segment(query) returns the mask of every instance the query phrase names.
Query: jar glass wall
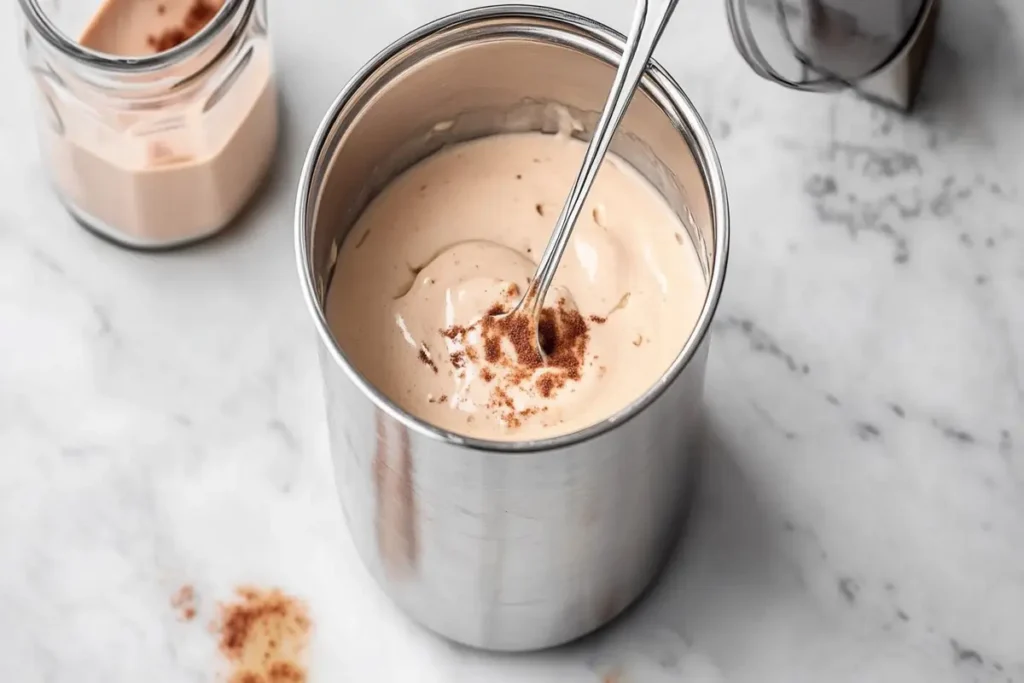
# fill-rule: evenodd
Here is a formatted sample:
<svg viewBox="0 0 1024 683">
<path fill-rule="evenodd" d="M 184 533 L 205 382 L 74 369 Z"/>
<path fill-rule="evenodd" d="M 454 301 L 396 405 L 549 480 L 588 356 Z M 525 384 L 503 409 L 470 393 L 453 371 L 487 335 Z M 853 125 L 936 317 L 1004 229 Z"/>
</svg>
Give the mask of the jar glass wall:
<svg viewBox="0 0 1024 683">
<path fill-rule="evenodd" d="M 126 247 L 165 248 L 190 243 L 214 234 L 230 223 L 257 190 L 272 161 L 277 139 L 278 109 L 264 0 L 110 0 L 102 1 L 19 0 L 23 16 L 23 53 L 34 82 L 39 106 L 37 126 L 43 159 L 58 193 L 72 215 L 84 226 Z"/>
</svg>

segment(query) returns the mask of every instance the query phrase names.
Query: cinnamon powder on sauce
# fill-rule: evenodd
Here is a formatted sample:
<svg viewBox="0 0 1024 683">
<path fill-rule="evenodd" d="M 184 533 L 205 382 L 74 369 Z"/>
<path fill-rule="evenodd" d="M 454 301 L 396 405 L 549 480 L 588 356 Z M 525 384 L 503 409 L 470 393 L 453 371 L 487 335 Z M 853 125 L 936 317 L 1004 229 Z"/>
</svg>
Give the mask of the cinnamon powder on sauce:
<svg viewBox="0 0 1024 683">
<path fill-rule="evenodd" d="M 542 398 L 550 398 L 569 381 L 581 379 L 590 332 L 587 319 L 561 299 L 556 306 L 543 308 L 536 330 L 530 317 L 523 313 L 505 314 L 506 306 L 499 302 L 492 305 L 482 319 L 473 326 L 480 330 L 485 365 L 479 371 L 479 377 L 488 384 L 499 378 L 491 390 L 487 408 L 495 412 L 509 429 L 519 427 L 524 420 L 546 411 L 547 406 L 518 409 L 507 390 L 514 386 L 521 387 L 527 380 L 534 380 L 533 391 Z M 450 363 L 457 372 L 463 368 L 467 357 L 474 361 L 473 347 L 467 345 L 464 351 L 451 354 Z M 465 341 L 469 330 L 461 325 L 440 331 L 448 339 Z M 510 298 L 518 296 L 519 288 L 511 284 L 505 294 Z M 606 319 L 591 315 L 590 321 L 602 324 Z M 535 348 L 539 340 L 543 355 Z M 506 353 L 505 344 L 511 347 L 512 354 Z M 502 373 L 496 373 L 495 368 L 502 368 Z"/>
<path fill-rule="evenodd" d="M 164 29 L 161 33 L 147 36 L 147 42 L 157 53 L 169 50 L 185 42 L 201 31 L 213 18 L 221 8 L 222 1 L 206 0 L 194 0 L 181 24 Z M 162 5 L 158 5 L 157 12 L 163 15 L 167 9 Z"/>
<path fill-rule="evenodd" d="M 425 347 L 421 347 L 418 353 L 418 357 L 421 362 L 426 365 L 436 374 L 438 373 L 438 368 Z"/>
</svg>

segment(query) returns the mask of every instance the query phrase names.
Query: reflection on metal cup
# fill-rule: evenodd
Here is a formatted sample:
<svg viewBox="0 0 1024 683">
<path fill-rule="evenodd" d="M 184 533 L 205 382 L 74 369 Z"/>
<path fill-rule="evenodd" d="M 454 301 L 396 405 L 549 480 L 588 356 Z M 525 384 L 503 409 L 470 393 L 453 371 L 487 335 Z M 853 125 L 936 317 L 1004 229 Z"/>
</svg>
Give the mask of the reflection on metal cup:
<svg viewBox="0 0 1024 683">
<path fill-rule="evenodd" d="M 849 87 L 868 98 L 902 110 L 909 109 L 920 86 L 924 66 L 933 41 L 940 0 L 725 0 L 730 29 L 739 52 L 758 74 L 784 86 L 805 90 L 833 90 Z"/>
<path fill-rule="evenodd" d="M 556 130 L 566 108 L 583 126 L 576 134 L 585 139 L 596 123 L 622 49 L 623 37 L 588 19 L 551 9 L 523 6 L 497 6 L 461 12 L 422 27 L 385 49 L 358 73 L 335 100 L 314 139 L 302 173 L 296 208 L 296 243 L 301 283 L 320 337 L 332 458 L 338 492 L 353 540 L 368 569 L 389 596 L 413 618 L 445 637 L 474 647 L 510 651 L 537 649 L 566 642 L 600 627 L 634 601 L 651 582 L 675 544 L 688 502 L 694 439 L 698 437 L 709 329 L 722 290 L 728 250 L 729 223 L 723 175 L 707 129 L 677 84 L 655 63 L 650 67 L 611 147 L 645 176 L 681 218 L 698 250 L 709 292 L 696 327 L 660 381 L 620 414 L 574 434 L 537 441 L 486 442 L 445 432 L 404 412 L 356 372 L 330 332 L 323 309 L 339 246 L 370 198 L 400 172 L 448 144 L 500 132 Z"/>
</svg>

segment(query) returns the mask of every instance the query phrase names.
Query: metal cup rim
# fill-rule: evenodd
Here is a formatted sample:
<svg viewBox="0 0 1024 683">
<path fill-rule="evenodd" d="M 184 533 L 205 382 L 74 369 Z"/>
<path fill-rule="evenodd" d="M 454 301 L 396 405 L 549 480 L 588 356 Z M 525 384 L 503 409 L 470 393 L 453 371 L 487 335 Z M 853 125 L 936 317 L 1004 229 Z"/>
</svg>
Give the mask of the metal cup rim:
<svg viewBox="0 0 1024 683">
<path fill-rule="evenodd" d="M 581 445 L 627 422 L 645 410 L 676 380 L 694 356 L 710 329 L 722 293 L 729 252 L 729 212 L 723 171 L 709 132 L 693 105 L 682 89 L 656 60 L 651 61 L 645 77 L 658 86 L 680 113 L 696 146 L 695 155 L 709 198 L 710 213 L 715 223 L 715 248 L 705 302 L 692 332 L 660 379 L 638 398 L 610 417 L 581 430 L 550 438 L 516 441 L 501 441 L 468 437 L 437 427 L 406 412 L 365 379 L 352 365 L 332 335 L 324 312 L 316 300 L 316 287 L 309 257 L 310 216 L 306 210 L 310 202 L 317 165 L 330 161 L 322 158 L 329 134 L 340 113 L 367 79 L 400 51 L 438 32 L 463 24 L 492 19 L 540 19 L 583 30 L 590 40 L 621 54 L 626 40 L 622 34 L 592 19 L 559 9 L 519 4 L 499 4 L 464 10 L 439 18 L 411 31 L 387 46 L 357 70 L 333 101 L 315 133 L 302 166 L 295 207 L 295 246 L 298 270 L 303 296 L 320 339 L 333 361 L 343 369 L 348 379 L 382 411 L 411 431 L 432 440 L 472 450 L 505 454 L 550 451 Z"/>
</svg>

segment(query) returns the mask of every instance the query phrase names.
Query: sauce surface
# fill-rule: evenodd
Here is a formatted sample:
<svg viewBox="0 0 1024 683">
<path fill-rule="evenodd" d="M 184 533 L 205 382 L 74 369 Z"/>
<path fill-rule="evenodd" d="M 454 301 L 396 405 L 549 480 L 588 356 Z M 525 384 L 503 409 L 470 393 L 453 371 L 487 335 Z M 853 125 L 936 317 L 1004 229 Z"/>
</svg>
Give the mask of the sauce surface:
<svg viewBox="0 0 1024 683">
<path fill-rule="evenodd" d="M 502 134 L 449 147 L 415 165 L 390 183 L 368 206 L 340 248 L 327 299 L 327 317 L 334 336 L 357 371 L 404 410 L 434 425 L 462 435 L 495 440 L 527 440 L 567 434 L 593 425 L 625 408 L 661 378 L 690 336 L 706 297 L 707 288 L 697 254 L 682 223 L 648 182 L 622 160 L 609 156 L 602 167 L 546 299 L 542 337 L 548 357 L 539 359 L 526 322 L 506 315 L 525 291 L 583 157 L 586 145 L 565 135 Z"/>
</svg>

